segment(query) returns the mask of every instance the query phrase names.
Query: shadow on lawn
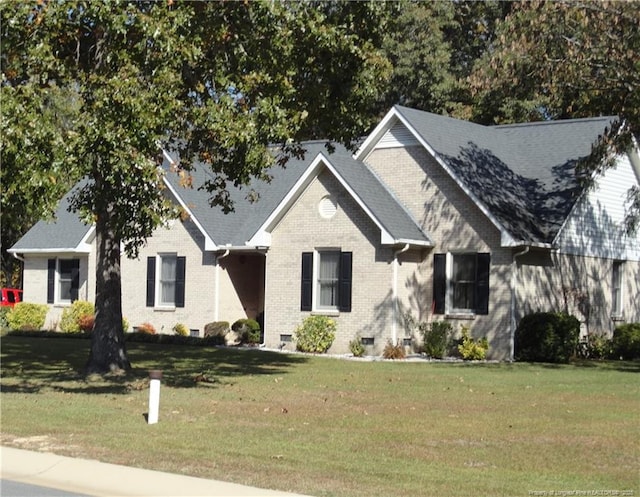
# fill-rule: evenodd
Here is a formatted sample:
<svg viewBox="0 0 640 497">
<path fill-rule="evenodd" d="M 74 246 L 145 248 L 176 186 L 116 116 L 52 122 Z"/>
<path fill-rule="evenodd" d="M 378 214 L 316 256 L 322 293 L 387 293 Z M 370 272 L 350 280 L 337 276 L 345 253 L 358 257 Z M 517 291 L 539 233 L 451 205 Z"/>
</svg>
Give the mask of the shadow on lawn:
<svg viewBox="0 0 640 497">
<path fill-rule="evenodd" d="M 1 345 L 2 364 L 1 379 L 1 393 L 37 393 L 45 389 L 73 393 L 98 394 L 125 394 L 135 390 L 147 389 L 149 370 L 159 370 L 163 372 L 163 385 L 176 388 L 192 388 L 205 385 L 209 388 L 229 384 L 233 377 L 248 375 L 272 375 L 285 373 L 287 368 L 307 361 L 305 357 L 255 349 L 239 349 L 134 343 L 127 343 L 128 356 L 133 369 L 125 374 L 85 377 L 82 373 L 89 354 L 90 341 L 81 339 L 61 338 L 3 337 Z"/>
</svg>

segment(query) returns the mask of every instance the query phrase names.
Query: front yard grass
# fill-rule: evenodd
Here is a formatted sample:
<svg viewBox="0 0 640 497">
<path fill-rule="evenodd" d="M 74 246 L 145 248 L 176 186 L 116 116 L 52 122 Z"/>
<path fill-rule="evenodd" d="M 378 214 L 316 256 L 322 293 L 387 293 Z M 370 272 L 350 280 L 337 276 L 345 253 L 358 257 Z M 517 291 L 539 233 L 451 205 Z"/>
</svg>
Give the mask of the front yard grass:
<svg viewBox="0 0 640 497">
<path fill-rule="evenodd" d="M 88 340 L 12 337 L 2 337 L 1 413 L 2 444 L 128 465 L 320 496 L 527 496 L 540 491 L 626 491 L 640 496 L 640 364 L 636 362 L 588 362 L 565 365 L 354 361 L 262 351 L 128 343 L 128 351 L 135 370 L 123 377 L 84 379 L 78 374 L 88 355 Z M 147 371 L 163 369 L 159 424 L 148 426 L 144 418 L 148 404 Z"/>
</svg>

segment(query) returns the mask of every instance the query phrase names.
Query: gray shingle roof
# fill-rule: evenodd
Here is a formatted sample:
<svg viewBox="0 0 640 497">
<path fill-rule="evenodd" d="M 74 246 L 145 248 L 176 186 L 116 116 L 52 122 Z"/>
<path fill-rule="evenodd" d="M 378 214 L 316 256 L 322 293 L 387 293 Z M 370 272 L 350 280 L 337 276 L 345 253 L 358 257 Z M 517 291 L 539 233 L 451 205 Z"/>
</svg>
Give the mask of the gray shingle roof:
<svg viewBox="0 0 640 497">
<path fill-rule="evenodd" d="M 190 189 L 179 186 L 177 175 L 168 173 L 167 178 L 174 190 L 188 207 L 210 238 L 219 246 L 230 244 L 235 247 L 244 246 L 285 198 L 318 155 L 322 154 L 384 228 L 397 240 L 410 240 L 427 244 L 429 240 L 409 214 L 383 185 L 375 175 L 362 163 L 353 159 L 351 153 L 340 145 L 334 145 L 335 150 L 331 154 L 327 151 L 324 141 L 314 141 L 301 144 L 306 151 L 303 158 L 291 158 L 284 167 L 275 166 L 269 172 L 272 178 L 270 182 L 255 179 L 248 187 L 237 188 L 232 185 L 227 185 L 234 205 L 234 211 L 226 214 L 218 207 L 210 207 L 208 200 L 210 196 L 201 186 L 209 177 L 206 167 L 200 164 L 196 164 L 192 173 L 194 187 Z M 250 191 L 257 193 L 259 199 L 253 203 L 247 200 L 247 195 Z"/>
<path fill-rule="evenodd" d="M 579 161 L 590 155 L 592 145 L 617 118 L 611 116 L 586 119 L 552 121 L 500 126 L 485 126 L 404 107 L 396 106 L 397 111 L 448 166 L 457 180 L 461 182 L 511 235 L 515 240 L 536 243 L 552 243 L 570 212 L 581 190 L 575 168 Z"/>
<path fill-rule="evenodd" d="M 428 236 L 419 226 L 413 217 L 405 209 L 402 204 L 370 169 L 363 162 L 353 159 L 352 155 L 340 146 L 336 146 L 336 153 L 327 157 L 340 175 L 353 189 L 357 195 L 383 227 L 395 240 L 428 244 L 433 244 Z"/>
<path fill-rule="evenodd" d="M 69 212 L 69 200 L 73 189 L 60 202 L 55 213 L 55 218 L 51 221 L 40 220 L 9 250 L 19 253 L 29 251 L 72 252 L 78 250 L 82 251 L 81 243 L 93 227 L 80 220 L 77 214 Z"/>
<path fill-rule="evenodd" d="M 580 190 L 575 173 L 576 163 L 590 153 L 592 144 L 616 118 L 610 117 L 499 126 L 484 126 L 396 105 L 395 110 L 447 166 L 455 178 L 515 240 L 532 243 L 552 243 L 562 224 L 569 214 Z M 353 159 L 352 154 L 342 146 L 336 145 L 334 153 L 328 153 L 324 142 L 316 141 L 303 143 L 306 153 L 304 158 L 291 159 L 284 168 L 275 166 L 270 172 L 272 181 L 255 180 L 247 187 L 237 188 L 230 185 L 228 189 L 236 210 L 225 215 L 221 208 L 209 206 L 209 193 L 197 187 L 203 184 L 210 174 L 203 165 L 195 166 L 193 173 L 195 189 L 180 188 L 176 174 L 167 174 L 168 181 L 212 241 L 218 246 L 242 247 L 255 235 L 311 166 L 316 157 L 321 154 L 359 202 L 394 240 L 430 244 L 429 238 L 385 185 L 363 162 Z M 61 202 L 57 210 L 55 223 L 40 221 L 12 247 L 12 252 L 76 250 L 91 228 L 79 220 L 77 215 L 68 212 L 68 195 Z M 260 197 L 257 202 L 247 201 L 247 195 L 253 191 Z"/>
</svg>

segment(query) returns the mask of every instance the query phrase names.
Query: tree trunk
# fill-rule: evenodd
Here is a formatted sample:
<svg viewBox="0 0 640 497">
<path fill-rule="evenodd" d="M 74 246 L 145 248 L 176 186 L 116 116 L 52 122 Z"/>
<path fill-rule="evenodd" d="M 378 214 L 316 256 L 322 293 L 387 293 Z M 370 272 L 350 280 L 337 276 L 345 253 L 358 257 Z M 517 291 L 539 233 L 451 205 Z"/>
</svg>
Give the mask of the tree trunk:
<svg viewBox="0 0 640 497">
<path fill-rule="evenodd" d="M 103 213 L 99 214 L 96 226 L 96 283 L 95 320 L 92 334 L 90 355 L 85 370 L 87 374 L 97 373 L 102 374 L 132 369 L 127 357 L 122 320 L 121 279 L 121 263 L 120 241 L 110 226 L 110 219 L 113 206 L 108 206 Z"/>
</svg>

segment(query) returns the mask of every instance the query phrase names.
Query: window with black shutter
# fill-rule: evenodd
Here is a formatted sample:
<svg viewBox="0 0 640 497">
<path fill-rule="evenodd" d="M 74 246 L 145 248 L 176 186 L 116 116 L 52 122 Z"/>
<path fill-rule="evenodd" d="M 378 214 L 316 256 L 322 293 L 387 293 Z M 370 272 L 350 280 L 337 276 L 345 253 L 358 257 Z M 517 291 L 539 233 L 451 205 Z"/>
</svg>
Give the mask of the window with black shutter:
<svg viewBox="0 0 640 497">
<path fill-rule="evenodd" d="M 185 307 L 185 287 L 186 257 L 173 254 L 160 254 L 158 257 L 147 257 L 146 296 L 146 307 Z"/>
<path fill-rule="evenodd" d="M 333 250 L 323 250 L 319 251 L 302 253 L 301 288 L 301 311 L 307 311 L 332 311 L 351 312 L 352 276 L 352 253 Z"/>
<path fill-rule="evenodd" d="M 455 314 L 488 314 L 489 292 L 490 253 L 455 253 L 451 254 L 434 254 L 433 301 L 433 314 L 444 314 L 448 313 Z"/>
<path fill-rule="evenodd" d="M 51 304 L 58 303 L 70 303 L 78 299 L 79 295 L 80 281 L 80 259 L 54 259 L 47 260 L 47 303 Z"/>
</svg>

